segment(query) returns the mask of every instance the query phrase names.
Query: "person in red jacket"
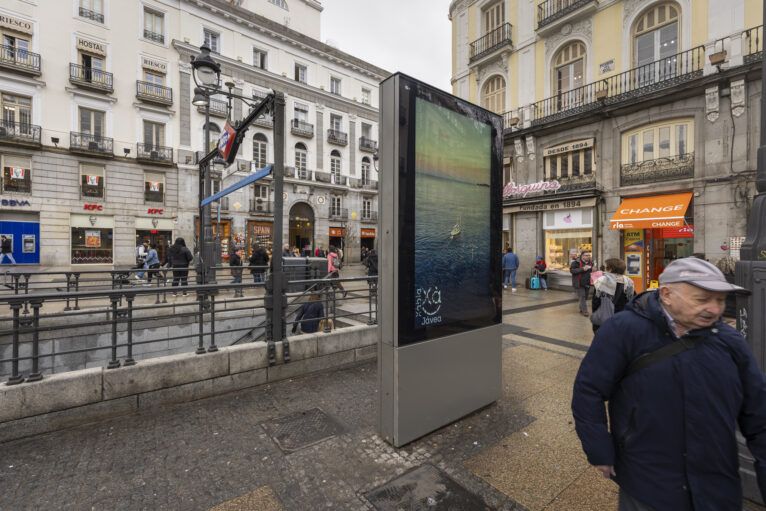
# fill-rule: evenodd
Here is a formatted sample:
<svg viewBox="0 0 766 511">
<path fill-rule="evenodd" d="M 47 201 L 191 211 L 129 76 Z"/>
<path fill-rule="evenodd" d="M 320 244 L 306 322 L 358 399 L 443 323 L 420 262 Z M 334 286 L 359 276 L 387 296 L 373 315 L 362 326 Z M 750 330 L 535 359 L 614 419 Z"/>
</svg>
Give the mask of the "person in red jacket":
<svg viewBox="0 0 766 511">
<path fill-rule="evenodd" d="M 327 259 L 328 261 L 328 276 L 332 278 L 339 278 L 339 271 L 341 266 L 340 257 L 337 250 L 335 246 L 330 246 L 330 247 Z M 343 293 L 344 299 L 348 293 L 344 288 L 341 282 L 337 282 L 337 286 Z"/>
</svg>

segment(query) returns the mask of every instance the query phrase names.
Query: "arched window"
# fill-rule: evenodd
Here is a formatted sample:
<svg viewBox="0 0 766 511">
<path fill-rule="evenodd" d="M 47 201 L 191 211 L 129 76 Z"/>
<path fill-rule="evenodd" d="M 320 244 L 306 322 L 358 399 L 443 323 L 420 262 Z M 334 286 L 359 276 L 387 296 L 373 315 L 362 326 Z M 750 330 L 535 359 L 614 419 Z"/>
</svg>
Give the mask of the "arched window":
<svg viewBox="0 0 766 511">
<path fill-rule="evenodd" d="M 483 107 L 495 113 L 500 114 L 505 113 L 505 82 L 504 78 L 498 75 L 491 78 L 486 82 L 483 88 L 481 99 Z"/>
<path fill-rule="evenodd" d="M 579 88 L 584 85 L 584 77 L 586 49 L 584 43 L 577 41 L 573 41 L 559 50 L 554 59 L 554 83 L 557 99 L 557 110 L 564 110 L 578 106 L 583 103 L 583 90 Z"/>
<path fill-rule="evenodd" d="M 261 169 L 267 165 L 267 140 L 266 136 L 260 133 L 256 133 L 253 137 L 253 161 L 256 168 Z"/>
<path fill-rule="evenodd" d="M 334 184 L 341 184 L 341 155 L 339 151 L 333 150 L 330 156 L 331 182 Z"/>
<path fill-rule="evenodd" d="M 634 65 L 637 69 L 639 85 L 656 82 L 674 76 L 677 68 L 677 62 L 679 31 L 679 7 L 672 3 L 665 3 L 651 7 L 637 19 L 633 29 L 633 37 Z"/>
<path fill-rule="evenodd" d="M 210 143 L 207 149 L 207 153 L 217 147 L 218 141 L 220 137 L 221 131 L 219 127 L 214 123 L 209 123 L 210 135 Z M 205 145 L 205 132 L 208 126 L 203 126 L 203 132 L 202 147 L 206 146 Z"/>
<path fill-rule="evenodd" d="M 371 180 L 370 177 L 370 162 L 369 158 L 365 156 L 362 160 L 361 169 L 361 173 L 362 185 L 369 185 Z"/>
<path fill-rule="evenodd" d="M 300 142 L 295 145 L 295 161 L 296 177 L 302 179 L 307 179 L 308 176 L 307 171 L 307 147 L 302 143 Z"/>
</svg>

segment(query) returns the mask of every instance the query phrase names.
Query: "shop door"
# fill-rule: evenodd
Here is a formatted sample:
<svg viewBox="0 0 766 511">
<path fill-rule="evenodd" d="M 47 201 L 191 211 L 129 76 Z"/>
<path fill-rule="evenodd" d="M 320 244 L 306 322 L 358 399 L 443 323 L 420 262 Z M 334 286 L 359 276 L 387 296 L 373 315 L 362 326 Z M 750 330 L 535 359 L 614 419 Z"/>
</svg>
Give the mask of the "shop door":
<svg viewBox="0 0 766 511">
<path fill-rule="evenodd" d="M 693 256 L 693 226 L 686 226 L 679 228 L 647 229 L 645 234 L 647 241 L 647 286 L 653 281 L 657 280 L 668 264 L 677 259 Z"/>
<path fill-rule="evenodd" d="M 148 230 L 136 230 L 136 241 L 135 246 L 145 240 L 155 244 L 160 263 L 164 263 L 168 247 L 173 244 L 172 231 Z"/>
<path fill-rule="evenodd" d="M 296 247 L 302 251 L 307 245 L 312 254 L 315 248 L 314 243 L 314 214 L 312 209 L 308 204 L 302 203 L 297 203 L 290 209 L 290 221 L 288 242 L 291 247 Z"/>
</svg>

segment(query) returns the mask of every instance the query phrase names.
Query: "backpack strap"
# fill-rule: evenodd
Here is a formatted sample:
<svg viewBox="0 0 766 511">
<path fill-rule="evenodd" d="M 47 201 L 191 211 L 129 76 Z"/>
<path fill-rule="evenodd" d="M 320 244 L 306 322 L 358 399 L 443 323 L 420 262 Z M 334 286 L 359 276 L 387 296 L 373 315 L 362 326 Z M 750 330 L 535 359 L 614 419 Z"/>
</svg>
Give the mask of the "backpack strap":
<svg viewBox="0 0 766 511">
<path fill-rule="evenodd" d="M 695 348 L 699 343 L 702 337 L 696 337 L 692 338 L 681 338 L 654 351 L 643 354 L 632 361 L 625 372 L 623 379 L 628 377 L 637 372 L 656 363 L 688 350 Z"/>
</svg>

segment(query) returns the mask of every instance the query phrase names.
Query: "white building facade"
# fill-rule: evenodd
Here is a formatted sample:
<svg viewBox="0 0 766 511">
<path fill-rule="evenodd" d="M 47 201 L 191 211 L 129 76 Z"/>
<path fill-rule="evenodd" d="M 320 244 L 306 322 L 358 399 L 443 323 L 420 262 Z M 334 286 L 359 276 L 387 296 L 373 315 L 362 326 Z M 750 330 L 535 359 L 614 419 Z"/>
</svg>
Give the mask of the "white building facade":
<svg viewBox="0 0 766 511">
<path fill-rule="evenodd" d="M 377 85 L 387 72 L 319 42 L 320 3 L 312 0 L 187 1 L 139 0 L 11 0 L 0 5 L 0 89 L 3 111 L 0 127 L 0 232 L 11 235 L 17 262 L 45 267 L 75 267 L 124 266 L 133 263 L 133 249 L 141 239 L 150 239 L 162 249 L 177 236 L 185 238 L 189 247 L 195 249 L 198 219 L 198 155 L 204 154 L 205 112 L 191 104 L 194 86 L 189 61 L 206 42 L 222 67 L 222 81 L 231 83 L 233 92 L 256 100 L 274 89 L 286 95 L 284 237 L 290 244 L 313 249 L 333 243 L 353 248 L 374 245 L 377 222 L 377 176 L 373 162 L 377 138 Z M 251 247 L 253 243 L 270 244 L 273 222 L 273 189 L 270 179 L 236 191 L 213 206 L 213 221 L 223 263 L 233 246 Z M 273 160 L 273 128 L 271 120 L 263 117 L 251 128 L 234 165 L 214 169 L 214 190 L 225 188 Z M 224 96 L 213 96 L 210 106 L 211 139 L 214 144 L 228 117 L 235 121 L 245 116 L 250 106 L 234 99 L 229 112 Z"/>
</svg>

